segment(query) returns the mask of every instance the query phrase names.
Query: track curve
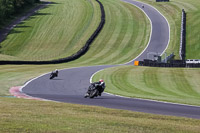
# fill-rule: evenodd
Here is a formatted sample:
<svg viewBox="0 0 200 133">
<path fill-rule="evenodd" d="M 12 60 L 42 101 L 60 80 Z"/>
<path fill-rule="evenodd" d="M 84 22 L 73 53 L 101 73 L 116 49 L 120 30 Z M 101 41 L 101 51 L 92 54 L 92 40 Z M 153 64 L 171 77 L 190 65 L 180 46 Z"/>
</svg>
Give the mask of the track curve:
<svg viewBox="0 0 200 133">
<path fill-rule="evenodd" d="M 110 67 L 114 67 L 118 65 L 101 65 L 103 66 L 98 66 L 80 67 L 61 70 L 58 78 L 54 80 L 49 80 L 49 73 L 36 78 L 26 83 L 22 89 L 25 94 L 35 97 L 56 101 L 63 102 L 79 104 L 101 106 L 111 108 L 129 110 L 148 113 L 179 116 L 194 118 L 200 119 L 200 107 L 196 106 L 183 105 L 146 100 L 130 98 L 125 98 L 107 94 L 105 93 L 100 97 L 93 99 L 87 99 L 83 98 L 84 95 L 90 83 L 90 78 L 94 73 L 98 71 Z M 142 53 L 136 58 L 129 62 L 123 65 L 128 65 L 132 64 L 135 59 L 142 60 L 146 57 L 148 51 L 152 52 L 163 53 L 167 47 L 169 42 L 169 26 L 167 21 L 156 9 L 149 5 L 144 4 L 145 8 L 143 9 L 141 7 L 142 3 L 136 1 L 128 0 L 121 0 L 123 1 L 132 4 L 144 11 L 144 12 L 150 20 L 152 27 L 150 40 L 148 45 Z"/>
</svg>

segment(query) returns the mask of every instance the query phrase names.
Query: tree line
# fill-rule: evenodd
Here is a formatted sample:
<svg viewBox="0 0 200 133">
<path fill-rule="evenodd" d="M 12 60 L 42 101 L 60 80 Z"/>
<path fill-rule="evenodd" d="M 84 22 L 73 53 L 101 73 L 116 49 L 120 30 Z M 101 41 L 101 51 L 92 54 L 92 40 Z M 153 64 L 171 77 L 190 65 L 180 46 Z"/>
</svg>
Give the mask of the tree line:
<svg viewBox="0 0 200 133">
<path fill-rule="evenodd" d="M 4 20 L 8 19 L 9 18 L 13 15 L 17 13 L 26 6 L 29 6 L 35 4 L 33 3 L 37 3 L 41 1 L 39 0 L 0 0 L 0 24 L 2 24 Z"/>
</svg>

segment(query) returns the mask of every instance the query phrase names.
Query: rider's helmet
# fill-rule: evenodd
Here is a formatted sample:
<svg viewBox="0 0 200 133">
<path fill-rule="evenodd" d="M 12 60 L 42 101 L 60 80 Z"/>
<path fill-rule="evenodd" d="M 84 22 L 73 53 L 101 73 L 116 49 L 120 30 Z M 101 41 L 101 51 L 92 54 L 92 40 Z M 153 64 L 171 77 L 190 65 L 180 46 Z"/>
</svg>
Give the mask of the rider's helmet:
<svg viewBox="0 0 200 133">
<path fill-rule="evenodd" d="M 58 69 L 56 69 L 55 72 L 58 73 Z"/>
<path fill-rule="evenodd" d="M 102 79 L 100 79 L 99 82 L 104 82 L 104 80 Z"/>
</svg>

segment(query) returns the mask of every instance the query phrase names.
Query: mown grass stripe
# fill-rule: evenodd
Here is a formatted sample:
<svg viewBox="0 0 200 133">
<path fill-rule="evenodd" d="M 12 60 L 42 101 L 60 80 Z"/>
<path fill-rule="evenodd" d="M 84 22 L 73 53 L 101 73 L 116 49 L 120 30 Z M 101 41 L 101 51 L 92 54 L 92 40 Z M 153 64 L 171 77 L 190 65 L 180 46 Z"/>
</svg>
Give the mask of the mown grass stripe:
<svg viewBox="0 0 200 133">
<path fill-rule="evenodd" d="M 92 62 L 97 65 L 104 64 L 116 64 L 123 63 L 127 62 L 131 60 L 141 52 L 147 44 L 149 35 L 145 36 L 144 33 L 150 34 L 150 24 L 146 27 L 145 25 L 149 24 L 149 21 L 143 13 L 143 12 L 139 10 L 134 6 L 126 3 L 120 2 L 116 4 L 118 2 L 112 1 L 101 1 L 104 5 L 106 13 L 106 22 L 104 27 L 102 31 L 94 42 L 87 54 L 80 58 L 81 62 L 81 64 Z M 118 24 L 118 19 L 123 19 L 120 24 L 119 22 Z M 112 38 L 112 35 L 113 35 L 117 38 Z M 134 43 L 136 38 L 137 38 L 136 44 Z M 115 29 L 115 27 L 118 27 L 118 30 Z M 119 14 L 115 12 L 120 11 Z M 142 24 L 139 24 L 141 20 Z M 121 14 L 123 16 L 118 16 Z M 115 35 L 113 34 L 118 34 L 120 35 Z M 143 43 L 141 45 L 141 42 L 145 42 Z"/>
<path fill-rule="evenodd" d="M 34 60 L 34 58 L 41 58 L 41 60 L 46 60 L 53 59 L 61 57 L 65 57 L 74 53 L 84 45 L 87 39 L 93 33 L 93 29 L 96 29 L 98 25 L 98 21 L 94 21 L 93 19 L 100 20 L 93 16 L 98 15 L 100 19 L 99 9 L 100 11 L 99 6 L 97 2 L 93 1 L 78 1 L 76 0 L 72 2 L 68 0 L 66 1 L 61 0 L 54 4 L 50 5 L 49 7 L 42 10 L 37 13 L 40 14 L 45 14 L 44 17 L 37 16 L 37 14 L 30 19 L 25 21 L 27 23 L 22 24 L 24 27 L 21 27 L 23 30 L 26 25 L 23 24 L 33 25 L 38 21 L 37 26 L 29 27 L 31 29 L 30 34 L 24 34 L 20 34 L 22 38 L 26 38 L 26 40 L 20 39 L 19 40 L 20 36 L 18 36 L 16 41 L 12 40 L 11 42 L 15 42 L 17 49 L 14 53 L 11 47 L 7 47 L 10 45 L 5 45 L 5 46 L 11 50 L 6 50 L 10 53 L 5 53 L 6 49 L 3 47 L 4 54 L 8 54 L 16 56 L 25 60 Z M 55 48 L 57 46 L 57 54 L 52 54 Z M 97 14 L 93 15 L 94 10 L 98 10 Z M 39 40 L 39 38 L 42 45 L 38 44 L 37 40 Z M 38 57 L 34 57 L 34 55 L 38 55 Z M 58 8 L 62 9 L 64 10 L 58 10 Z M 95 9 L 91 8 L 95 6 Z M 67 16 L 63 16 L 64 13 Z M 50 26 L 52 28 L 46 28 Z M 3 43 L 7 43 L 5 40 Z M 31 47 L 35 45 L 35 48 Z M 46 14 L 42 12 L 47 12 Z M 70 43 L 70 39 L 71 41 L 73 43 Z"/>
<path fill-rule="evenodd" d="M 120 9 L 116 8 L 116 3 L 113 3 L 112 1 L 105 4 L 107 5 L 106 7 L 104 3 L 104 5 L 106 14 L 106 22 L 104 27 L 102 31 L 98 37 L 94 42 L 94 44 L 95 45 L 91 46 L 91 50 L 90 51 L 89 50 L 87 55 L 93 55 L 92 57 L 88 58 L 86 57 L 85 61 L 81 62 L 83 63 L 90 62 L 96 62 L 99 57 L 101 60 L 105 58 L 100 58 L 103 54 L 104 56 L 105 51 L 110 50 L 108 49 L 113 48 L 114 43 L 109 43 L 110 37 L 111 39 L 114 33 L 117 37 L 119 33 L 120 32 L 116 33 L 117 30 L 116 27 L 121 28 L 121 26 L 117 25 L 119 23 L 118 20 L 115 19 L 119 17 L 116 16 L 116 11 Z M 111 19 L 112 18 L 114 19 Z"/>
<path fill-rule="evenodd" d="M 167 94 L 163 93 L 163 88 L 161 88 L 160 84 L 158 80 L 159 80 L 157 76 L 158 72 L 158 69 L 150 68 L 149 69 L 145 69 L 143 73 L 143 76 L 145 84 L 146 87 L 152 91 L 150 92 L 152 92 L 157 95 L 162 96 L 166 95 Z M 148 80 L 151 79 L 153 80 Z"/>
<path fill-rule="evenodd" d="M 200 105 L 200 90 L 198 78 L 199 76 L 199 69 L 193 69 L 192 71 L 189 69 L 182 69 L 174 68 L 176 69 L 166 68 L 156 68 L 127 66 L 118 66 L 120 67 L 110 68 L 106 69 L 96 74 L 93 78 L 94 81 L 99 78 L 104 77 L 107 84 L 106 91 L 110 93 L 124 96 L 131 97 L 150 99 L 180 103 L 198 105 Z M 193 77 L 193 73 L 197 74 Z"/>
<path fill-rule="evenodd" d="M 110 59 L 105 57 L 108 55 L 111 55 L 112 56 L 112 60 L 114 60 L 119 59 L 118 55 L 120 55 L 121 51 L 120 45 L 125 45 L 127 44 L 122 44 L 122 40 L 125 39 L 126 39 L 125 36 L 127 32 L 128 25 L 126 21 L 124 20 L 127 20 L 127 14 L 129 13 L 125 12 L 125 11 L 122 6 L 118 5 L 117 4 L 118 13 L 117 11 L 115 16 L 119 18 L 115 21 L 119 21 L 118 22 L 115 28 L 116 29 L 113 33 L 112 37 L 111 37 L 108 42 L 107 40 L 109 46 L 105 48 L 107 48 L 107 49 L 103 51 L 103 52 L 100 58 L 103 58 L 105 63 L 109 63 L 110 61 Z M 118 28 L 119 27 L 121 28 Z"/>
<path fill-rule="evenodd" d="M 175 83 L 170 81 L 174 79 L 171 79 L 172 76 L 170 75 L 173 75 L 172 71 L 170 69 L 162 70 L 164 69 L 159 69 L 158 73 L 157 74 L 160 83 L 159 83 L 162 88 L 161 87 L 161 91 L 162 89 L 164 90 L 163 93 L 165 94 L 169 94 L 170 96 L 179 97 L 183 97 L 179 91 L 177 91 L 177 89 L 173 86 L 176 86 L 172 83 Z"/>
<path fill-rule="evenodd" d="M 180 69 L 179 71 L 175 70 L 170 71 L 173 73 L 172 76 L 172 80 L 176 81 L 173 83 L 175 83 L 175 87 L 179 92 L 181 94 L 188 97 L 193 97 L 193 91 L 191 91 L 191 87 L 190 85 L 185 78 L 185 76 L 183 72 L 184 71 Z"/>
</svg>

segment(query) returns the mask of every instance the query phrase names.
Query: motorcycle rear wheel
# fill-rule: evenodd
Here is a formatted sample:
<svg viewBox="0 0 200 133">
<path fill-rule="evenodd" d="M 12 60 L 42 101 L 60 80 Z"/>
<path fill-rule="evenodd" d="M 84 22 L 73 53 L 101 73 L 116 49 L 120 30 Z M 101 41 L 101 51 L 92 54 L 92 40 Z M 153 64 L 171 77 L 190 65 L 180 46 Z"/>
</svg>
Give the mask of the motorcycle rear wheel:
<svg viewBox="0 0 200 133">
<path fill-rule="evenodd" d="M 91 91 L 89 97 L 92 98 L 93 98 L 98 95 L 98 90 L 97 89 L 93 89 L 95 90 Z"/>
</svg>

